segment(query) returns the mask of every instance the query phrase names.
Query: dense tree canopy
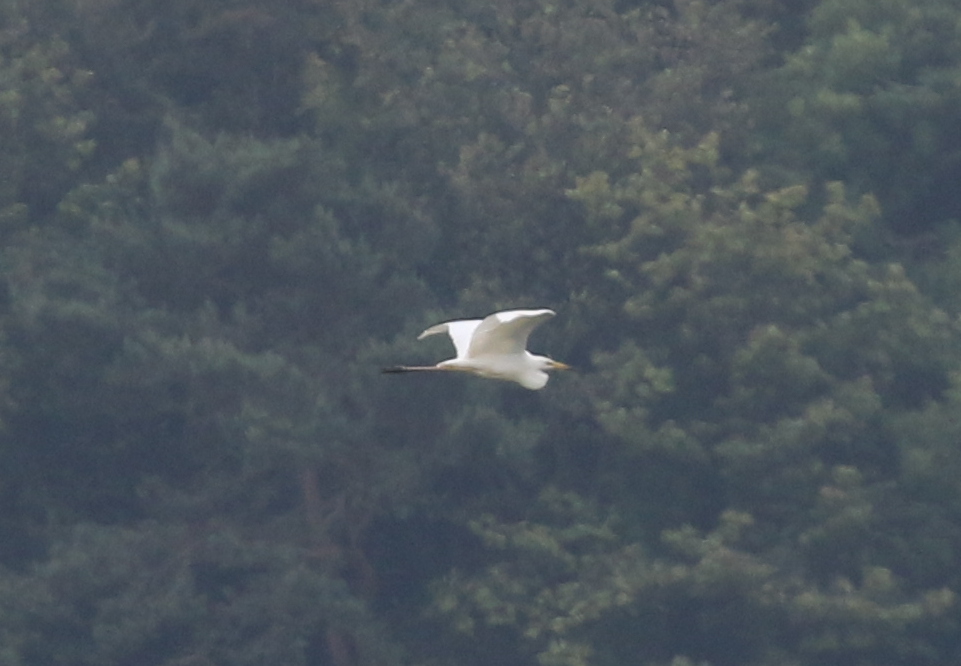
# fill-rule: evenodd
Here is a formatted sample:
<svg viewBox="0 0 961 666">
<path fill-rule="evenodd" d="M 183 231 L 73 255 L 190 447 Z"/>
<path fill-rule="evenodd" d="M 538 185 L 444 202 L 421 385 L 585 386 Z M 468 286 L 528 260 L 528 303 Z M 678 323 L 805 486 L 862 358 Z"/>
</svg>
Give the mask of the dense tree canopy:
<svg viewBox="0 0 961 666">
<path fill-rule="evenodd" d="M 961 9 L 948 1 L 737 0 L 249 1 L 10 0 L 0 10 L 0 496 L 0 666 L 220 665 L 645 666 L 954 665 L 961 659 L 961 337 L 958 133 Z M 578 368 L 536 394 L 512 385 L 452 376 L 382 377 L 382 365 L 440 359 L 447 341 L 414 339 L 430 323 L 518 306 L 553 307 L 559 314 L 531 343 Z"/>
</svg>

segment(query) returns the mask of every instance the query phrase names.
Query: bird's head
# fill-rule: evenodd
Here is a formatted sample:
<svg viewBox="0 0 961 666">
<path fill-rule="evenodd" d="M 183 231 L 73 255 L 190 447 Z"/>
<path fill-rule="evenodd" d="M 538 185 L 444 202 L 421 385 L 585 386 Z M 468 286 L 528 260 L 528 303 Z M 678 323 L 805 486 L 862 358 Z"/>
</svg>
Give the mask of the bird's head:
<svg viewBox="0 0 961 666">
<path fill-rule="evenodd" d="M 543 357 L 543 356 L 538 359 L 541 366 L 539 369 L 545 371 L 554 371 L 571 370 L 572 368 L 570 365 L 557 361 L 548 357 Z"/>
<path fill-rule="evenodd" d="M 554 360 L 545 356 L 535 355 L 527 353 L 526 369 L 515 377 L 510 378 L 516 381 L 526 388 L 533 390 L 537 390 L 542 388 L 547 384 L 549 376 L 547 372 L 557 370 L 568 370 L 572 368 L 568 365 Z"/>
</svg>

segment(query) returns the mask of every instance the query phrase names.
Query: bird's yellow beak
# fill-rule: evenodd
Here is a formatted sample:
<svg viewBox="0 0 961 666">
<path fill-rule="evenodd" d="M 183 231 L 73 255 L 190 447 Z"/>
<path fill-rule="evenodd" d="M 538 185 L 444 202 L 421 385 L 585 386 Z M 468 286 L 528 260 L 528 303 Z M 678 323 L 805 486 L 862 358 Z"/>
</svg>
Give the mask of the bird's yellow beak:
<svg viewBox="0 0 961 666">
<path fill-rule="evenodd" d="M 551 369 L 556 370 L 571 370 L 572 366 L 566 364 L 555 360 L 551 359 Z"/>
</svg>

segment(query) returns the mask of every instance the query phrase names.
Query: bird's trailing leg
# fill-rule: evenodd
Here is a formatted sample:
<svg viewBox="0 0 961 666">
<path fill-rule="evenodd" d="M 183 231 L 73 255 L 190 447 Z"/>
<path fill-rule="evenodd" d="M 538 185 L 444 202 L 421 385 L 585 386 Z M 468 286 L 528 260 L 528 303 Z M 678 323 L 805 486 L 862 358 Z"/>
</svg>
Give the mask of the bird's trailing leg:
<svg viewBox="0 0 961 666">
<path fill-rule="evenodd" d="M 447 371 L 455 368 L 436 366 L 393 366 L 382 369 L 382 373 L 389 374 L 394 374 L 423 371 Z"/>
</svg>

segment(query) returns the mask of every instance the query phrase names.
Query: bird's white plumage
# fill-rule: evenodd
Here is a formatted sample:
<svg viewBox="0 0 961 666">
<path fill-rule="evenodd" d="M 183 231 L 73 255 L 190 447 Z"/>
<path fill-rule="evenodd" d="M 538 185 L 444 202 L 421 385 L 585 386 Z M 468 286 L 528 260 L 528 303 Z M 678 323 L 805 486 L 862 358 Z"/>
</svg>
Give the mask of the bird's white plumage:
<svg viewBox="0 0 961 666">
<path fill-rule="evenodd" d="M 387 369 L 388 373 L 427 370 L 458 370 L 486 377 L 514 381 L 532 390 L 543 388 L 548 380 L 547 370 L 567 370 L 569 366 L 546 357 L 532 354 L 526 351 L 528 337 L 537 326 L 556 315 L 550 309 L 531 309 L 498 312 L 490 315 L 484 319 L 456 320 L 435 325 L 420 333 L 418 339 L 446 332 L 454 344 L 456 357 L 433 366 L 418 367 L 404 366 Z"/>
<path fill-rule="evenodd" d="M 432 335 L 443 333 L 447 333 L 451 339 L 455 347 L 457 357 L 467 357 L 470 344 L 475 331 L 482 322 L 479 318 L 475 320 L 460 320 L 447 322 L 435 325 L 427 329 L 418 336 L 418 341 Z"/>
<path fill-rule="evenodd" d="M 479 356 L 491 354 L 511 355 L 524 353 L 529 335 L 538 325 L 555 316 L 554 311 L 547 309 L 538 310 L 518 310 L 495 313 L 486 317 L 474 331 L 468 352 L 469 356 Z"/>
<path fill-rule="evenodd" d="M 520 354 L 525 351 L 529 335 L 538 325 L 555 315 L 554 311 L 547 309 L 536 310 L 516 310 L 494 313 L 482 320 L 457 320 L 441 323 L 427 329 L 419 335 L 418 339 L 446 332 L 453 342 L 458 358 L 467 358 L 495 354 L 501 355 Z"/>
</svg>

